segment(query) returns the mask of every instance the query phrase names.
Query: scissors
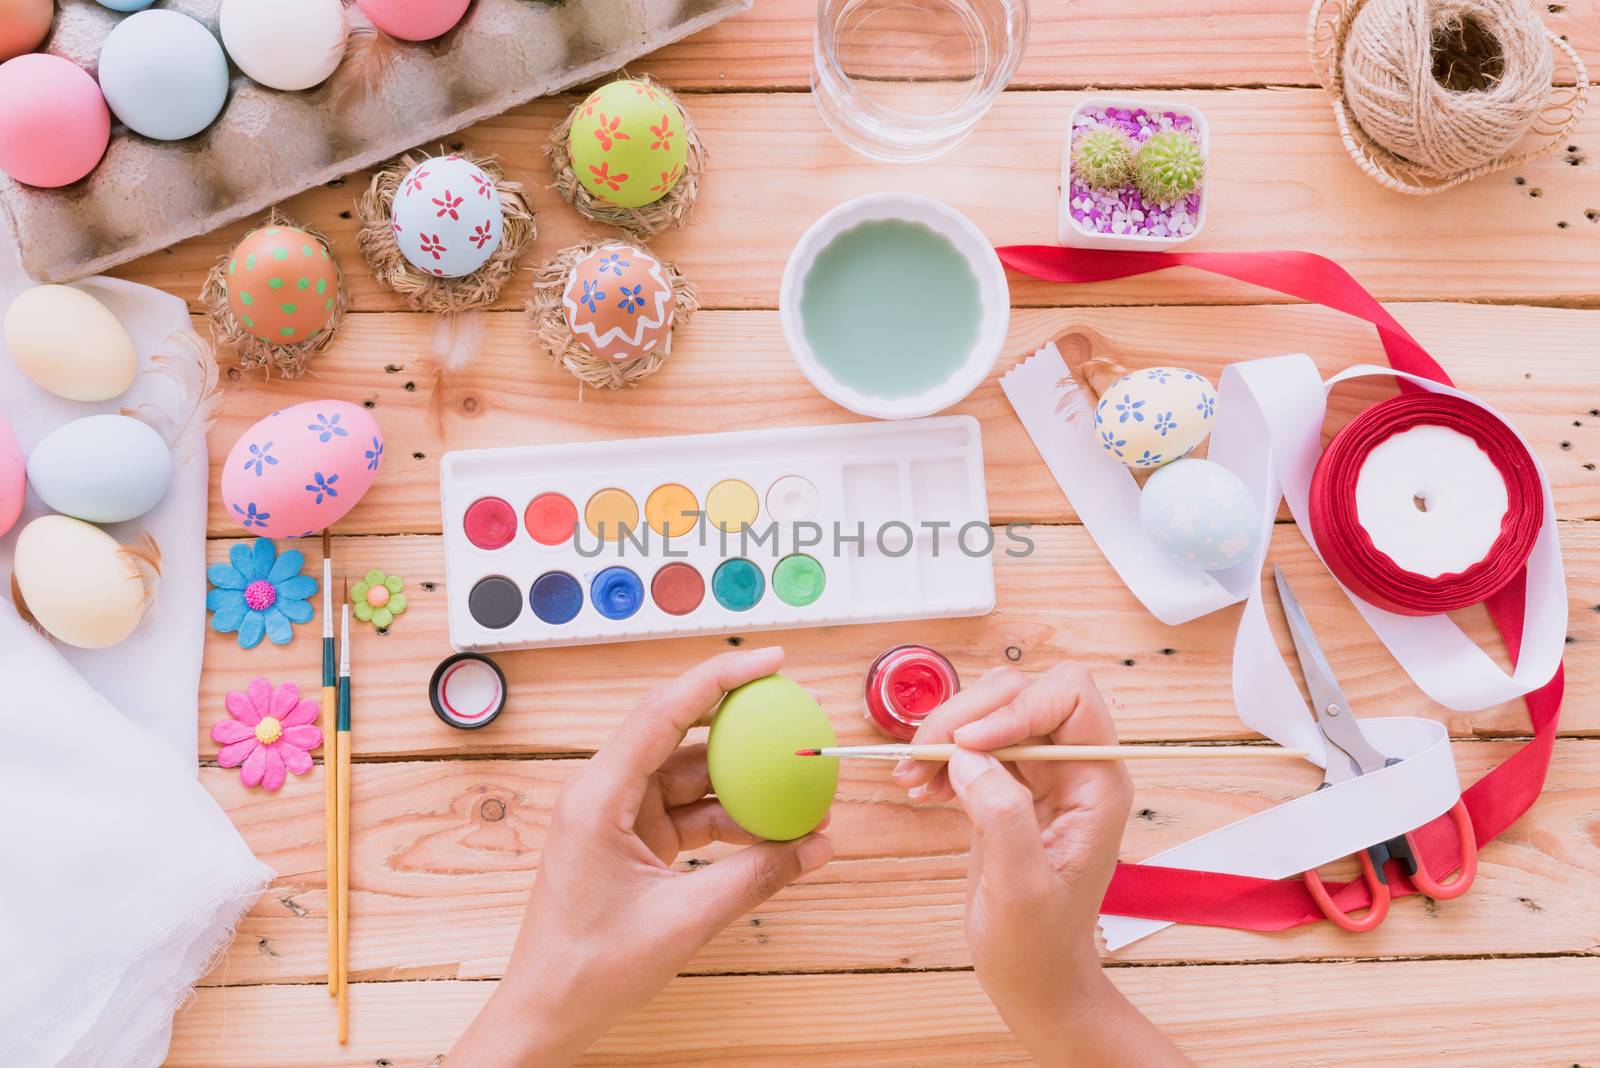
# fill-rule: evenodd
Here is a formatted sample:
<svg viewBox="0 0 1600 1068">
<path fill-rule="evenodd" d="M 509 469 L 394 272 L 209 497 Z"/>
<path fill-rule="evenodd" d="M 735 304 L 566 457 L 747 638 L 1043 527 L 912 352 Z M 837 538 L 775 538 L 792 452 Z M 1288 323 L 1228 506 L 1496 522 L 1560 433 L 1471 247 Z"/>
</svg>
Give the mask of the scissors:
<svg viewBox="0 0 1600 1068">
<path fill-rule="evenodd" d="M 1365 735 L 1320 646 L 1300 604 L 1276 563 L 1273 569 L 1279 595 L 1309 694 L 1313 715 L 1328 747 L 1325 774 L 1320 790 L 1384 768 L 1401 760 L 1376 748 Z M 1466 892 L 1476 876 L 1477 848 L 1470 815 L 1460 798 L 1450 812 L 1461 842 L 1462 856 L 1457 875 L 1450 882 L 1436 882 L 1429 874 L 1407 833 L 1358 853 L 1362 877 L 1371 894 L 1372 902 L 1363 916 L 1346 913 L 1334 902 L 1315 868 L 1302 873 L 1307 889 L 1327 919 L 1349 932 L 1366 932 L 1378 927 L 1389 911 L 1391 896 L 1385 864 L 1392 859 L 1400 861 L 1415 889 L 1436 900 L 1450 900 Z"/>
</svg>

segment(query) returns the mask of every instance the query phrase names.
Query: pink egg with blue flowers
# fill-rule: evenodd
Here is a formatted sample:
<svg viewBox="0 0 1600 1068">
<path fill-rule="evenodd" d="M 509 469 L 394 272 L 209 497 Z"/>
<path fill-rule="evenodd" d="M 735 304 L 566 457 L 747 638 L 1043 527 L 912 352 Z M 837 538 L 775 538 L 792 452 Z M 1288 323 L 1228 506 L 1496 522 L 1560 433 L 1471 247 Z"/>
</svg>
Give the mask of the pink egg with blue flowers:
<svg viewBox="0 0 1600 1068">
<path fill-rule="evenodd" d="M 306 536 L 331 526 L 350 511 L 370 487 L 381 466 L 384 449 L 382 431 L 376 419 L 366 409 L 346 401 L 324 400 L 305 402 L 277 411 L 254 424 L 238 439 L 227 457 L 221 481 L 222 500 L 228 515 L 251 535 L 277 538 Z"/>
</svg>

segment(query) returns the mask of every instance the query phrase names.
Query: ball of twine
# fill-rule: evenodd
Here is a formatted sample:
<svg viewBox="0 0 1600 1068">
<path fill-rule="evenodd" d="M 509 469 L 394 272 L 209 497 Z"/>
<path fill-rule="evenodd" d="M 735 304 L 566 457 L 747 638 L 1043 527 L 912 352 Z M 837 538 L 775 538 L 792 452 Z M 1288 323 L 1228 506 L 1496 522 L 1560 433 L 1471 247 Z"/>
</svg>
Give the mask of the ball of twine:
<svg viewBox="0 0 1600 1068">
<path fill-rule="evenodd" d="M 670 355 L 673 337 L 690 319 L 699 306 L 697 290 L 670 261 L 660 261 L 674 296 L 672 326 L 667 337 L 656 349 L 641 357 L 619 361 L 594 355 L 580 344 L 567 324 L 562 298 L 572 267 L 607 241 L 590 240 L 567 247 L 533 271 L 532 290 L 524 311 L 532 323 L 537 342 L 546 350 L 554 363 L 570 372 L 584 385 L 612 390 L 634 386 L 660 369 Z"/>
<path fill-rule="evenodd" d="M 334 307 L 327 323 L 318 331 L 301 342 L 286 345 L 264 340 L 246 330 L 236 317 L 228 300 L 226 281 L 226 267 L 232 255 L 232 248 L 223 254 L 208 272 L 198 297 L 207 314 L 213 341 L 217 346 L 232 348 L 238 356 L 238 365 L 242 370 L 262 369 L 269 378 L 275 369 L 286 379 L 296 379 L 304 374 L 311 359 L 325 349 L 340 326 L 347 311 L 348 295 L 341 270 L 330 240 L 322 231 L 300 224 L 275 207 L 256 227 L 277 226 L 300 229 L 320 241 L 329 251 L 337 283 Z"/>
<path fill-rule="evenodd" d="M 642 239 L 668 228 L 683 228 L 697 198 L 700 179 L 708 158 L 708 153 L 687 108 L 676 94 L 648 76 L 631 77 L 624 73 L 618 76 L 650 85 L 677 105 L 684 119 L 684 130 L 687 149 L 683 174 L 666 194 L 654 202 L 635 208 L 625 208 L 602 200 L 580 183 L 573 168 L 569 145 L 570 129 L 583 104 L 576 105 L 552 130 L 544 149 L 558 194 L 586 218 L 618 228 L 636 239 Z"/>
<path fill-rule="evenodd" d="M 1588 95 L 1585 67 L 1570 46 L 1545 29 L 1539 12 L 1529 0 L 1321 0 L 1313 9 L 1309 34 L 1313 59 L 1330 94 L 1345 146 L 1368 173 L 1393 189 L 1418 194 L 1435 192 L 1527 159 L 1554 146 L 1576 123 Z M 1570 67 L 1575 85 L 1555 85 L 1559 66 Z M 1517 153 L 1531 133 L 1548 137 L 1545 144 Z"/>
<path fill-rule="evenodd" d="M 426 273 L 407 260 L 394 238 L 391 214 L 394 199 L 407 174 L 427 157 L 406 154 L 378 171 L 355 206 L 361 223 L 356 242 L 377 280 L 398 294 L 412 310 L 438 314 L 451 314 L 490 306 L 496 301 L 513 272 L 516 259 L 536 234 L 535 214 L 522 184 L 506 179 L 493 157 L 457 151 L 453 154 L 480 167 L 495 184 L 503 212 L 503 233 L 499 247 L 481 267 L 466 276 L 445 279 Z"/>
</svg>

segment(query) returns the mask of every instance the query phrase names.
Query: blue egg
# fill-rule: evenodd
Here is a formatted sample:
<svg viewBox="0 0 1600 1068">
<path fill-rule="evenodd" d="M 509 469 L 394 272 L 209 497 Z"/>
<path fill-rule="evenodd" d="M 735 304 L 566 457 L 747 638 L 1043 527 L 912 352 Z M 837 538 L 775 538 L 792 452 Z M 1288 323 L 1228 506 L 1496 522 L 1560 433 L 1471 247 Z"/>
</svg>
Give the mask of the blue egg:
<svg viewBox="0 0 1600 1068">
<path fill-rule="evenodd" d="M 1180 459 L 1154 472 L 1144 486 L 1139 503 L 1141 526 L 1152 539 L 1176 560 L 1209 571 L 1228 569 L 1248 561 L 1259 544 L 1262 522 L 1255 502 L 1241 480 L 1221 464 L 1201 459 Z"/>
<path fill-rule="evenodd" d="M 130 12 L 142 10 L 150 6 L 155 0 L 97 0 L 102 6 L 114 11 L 123 12 Z"/>
<path fill-rule="evenodd" d="M 228 64 L 221 45 L 206 27 L 190 16 L 159 8 L 133 14 L 115 26 L 103 44 L 99 59 L 99 83 L 114 116 L 134 132 L 158 140 L 182 140 L 201 132 L 215 120 L 226 101 L 229 84 Z"/>
<path fill-rule="evenodd" d="M 614 565 L 598 573 L 592 580 L 590 592 L 592 601 L 599 612 L 608 619 L 617 620 L 627 619 L 636 613 L 642 605 L 644 597 L 643 585 L 637 574 L 628 568 Z"/>
<path fill-rule="evenodd" d="M 81 418 L 62 425 L 37 443 L 27 459 L 27 477 L 31 489 L 48 507 L 62 514 L 93 523 L 117 523 L 137 518 L 156 506 L 166 494 L 174 467 L 167 444 L 155 430 L 137 419 L 117 414 L 102 414 Z"/>
</svg>

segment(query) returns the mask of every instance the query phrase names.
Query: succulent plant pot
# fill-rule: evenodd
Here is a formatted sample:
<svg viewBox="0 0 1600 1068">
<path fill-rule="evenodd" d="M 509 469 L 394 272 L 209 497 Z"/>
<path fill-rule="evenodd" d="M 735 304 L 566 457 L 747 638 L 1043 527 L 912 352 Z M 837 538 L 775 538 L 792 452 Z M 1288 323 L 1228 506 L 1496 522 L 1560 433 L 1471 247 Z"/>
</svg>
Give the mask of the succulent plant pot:
<svg viewBox="0 0 1600 1068">
<path fill-rule="evenodd" d="M 1058 209 L 1058 240 L 1064 245 L 1080 248 L 1158 250 L 1171 248 L 1192 238 L 1201 231 L 1206 221 L 1209 174 L 1201 178 L 1193 193 L 1169 201 L 1147 200 L 1131 176 L 1133 161 L 1128 162 L 1130 177 L 1110 189 L 1089 189 L 1074 162 L 1074 145 L 1081 137 L 1100 128 L 1114 128 L 1126 133 L 1130 123 L 1138 132 L 1130 137 L 1135 151 L 1152 135 L 1169 128 L 1191 135 L 1209 171 L 1209 129 L 1203 113 L 1183 104 L 1134 99 L 1092 96 L 1081 100 L 1073 110 L 1062 158 L 1061 197 Z M 1120 206 L 1108 212 L 1100 208 L 1109 198 Z M 1106 125 L 1096 117 L 1110 113 L 1116 121 Z M 1085 169 L 1101 163 L 1095 158 L 1084 159 Z M 1150 120 L 1145 124 L 1136 121 L 1141 113 Z M 1116 168 L 1107 163 L 1108 173 Z"/>
</svg>

